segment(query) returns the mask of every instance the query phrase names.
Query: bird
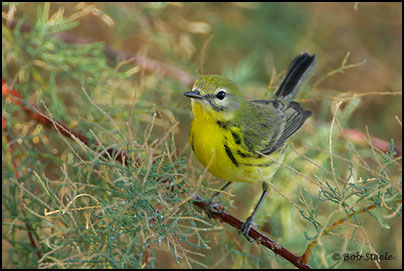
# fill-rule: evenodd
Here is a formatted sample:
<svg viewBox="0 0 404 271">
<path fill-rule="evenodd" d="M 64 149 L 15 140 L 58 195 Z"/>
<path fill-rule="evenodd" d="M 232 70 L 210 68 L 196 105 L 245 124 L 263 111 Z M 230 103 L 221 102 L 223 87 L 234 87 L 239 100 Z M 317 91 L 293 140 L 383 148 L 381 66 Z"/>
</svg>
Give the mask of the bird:
<svg viewBox="0 0 404 271">
<path fill-rule="evenodd" d="M 240 231 L 250 242 L 249 232 L 254 222 L 254 218 L 268 191 L 268 184 L 271 180 L 283 161 L 285 153 L 287 139 L 297 132 L 307 119 L 313 114 L 294 101 L 301 84 L 313 68 L 316 61 L 316 55 L 307 53 L 301 53 L 293 59 L 283 80 L 274 95 L 272 100 L 247 100 L 235 82 L 221 75 L 205 75 L 196 80 L 191 91 L 185 92 L 185 96 L 191 99 L 193 118 L 190 129 L 189 142 L 194 154 L 203 166 L 207 168 L 210 173 L 227 182 L 220 190 L 227 188 L 232 182 L 262 183 L 262 194 L 252 213 L 242 225 Z M 220 193 L 216 192 L 212 199 Z"/>
</svg>

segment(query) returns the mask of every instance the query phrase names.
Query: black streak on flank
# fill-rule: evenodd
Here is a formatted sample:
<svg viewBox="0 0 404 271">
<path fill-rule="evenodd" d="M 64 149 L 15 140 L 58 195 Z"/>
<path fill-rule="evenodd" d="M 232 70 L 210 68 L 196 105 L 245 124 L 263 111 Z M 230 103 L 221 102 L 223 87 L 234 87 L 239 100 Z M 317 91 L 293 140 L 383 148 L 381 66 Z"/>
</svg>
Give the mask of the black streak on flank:
<svg viewBox="0 0 404 271">
<path fill-rule="evenodd" d="M 237 154 L 242 157 L 245 158 L 249 157 L 249 158 L 253 157 L 254 158 L 258 158 L 258 159 L 263 157 L 262 155 L 258 153 L 254 155 L 248 153 L 242 152 L 239 150 L 237 150 Z"/>
<path fill-rule="evenodd" d="M 226 153 L 236 167 L 238 167 L 238 163 L 233 154 L 229 148 L 225 143 L 224 145 Z"/>
<path fill-rule="evenodd" d="M 241 143 L 241 139 L 238 134 L 233 131 L 231 131 L 231 133 L 233 137 L 236 144 L 240 145 Z"/>
<path fill-rule="evenodd" d="M 263 167 L 267 167 L 271 165 L 271 163 L 259 164 L 244 163 L 243 165 L 248 166 L 252 166 Z"/>
<path fill-rule="evenodd" d="M 227 129 L 227 123 L 222 121 L 217 121 L 217 124 L 222 128 Z"/>
<path fill-rule="evenodd" d="M 244 158 L 249 157 L 249 155 L 240 151 L 241 150 L 237 150 L 237 154 L 242 157 Z"/>
</svg>

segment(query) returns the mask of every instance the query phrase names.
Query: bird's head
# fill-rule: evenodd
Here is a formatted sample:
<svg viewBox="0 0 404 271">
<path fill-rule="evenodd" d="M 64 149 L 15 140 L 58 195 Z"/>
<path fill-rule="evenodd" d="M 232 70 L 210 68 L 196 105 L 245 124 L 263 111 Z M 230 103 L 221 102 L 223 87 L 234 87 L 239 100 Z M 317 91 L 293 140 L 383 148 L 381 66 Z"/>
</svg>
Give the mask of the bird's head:
<svg viewBox="0 0 404 271">
<path fill-rule="evenodd" d="M 243 95 L 238 87 L 232 80 L 220 75 L 207 75 L 197 79 L 191 91 L 184 93 L 184 95 L 192 99 L 192 104 L 194 112 L 194 118 L 195 116 L 195 110 L 202 110 L 206 114 L 210 114 L 210 116 L 218 120 L 228 120 L 232 119 L 236 110 L 239 109 L 245 100 Z"/>
</svg>

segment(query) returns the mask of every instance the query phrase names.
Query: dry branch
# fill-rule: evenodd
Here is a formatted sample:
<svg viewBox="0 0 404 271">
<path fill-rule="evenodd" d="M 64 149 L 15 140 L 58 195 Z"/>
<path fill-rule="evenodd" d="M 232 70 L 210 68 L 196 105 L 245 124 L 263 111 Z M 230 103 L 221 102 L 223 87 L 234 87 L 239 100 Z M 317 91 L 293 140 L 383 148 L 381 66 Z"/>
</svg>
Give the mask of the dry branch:
<svg viewBox="0 0 404 271">
<path fill-rule="evenodd" d="M 84 144 L 95 151 L 98 144 L 94 146 L 89 146 L 90 140 L 83 134 L 68 127 L 61 122 L 45 116 L 43 113 L 39 113 L 37 106 L 30 104 L 31 107 L 38 111 L 37 113 L 36 113 L 23 103 L 23 96 L 15 89 L 9 90 L 4 79 L 2 82 L 2 95 L 16 104 L 22 107 L 27 114 L 34 120 L 48 128 L 56 131 L 71 139 L 77 138 Z M 302 262 L 302 258 L 293 254 L 278 243 L 272 240 L 254 229 L 250 229 L 249 236 L 260 244 L 272 250 L 275 254 L 279 255 L 287 260 L 297 267 L 303 269 L 311 269 L 308 265 Z M 213 216 L 230 225 L 238 230 L 241 228 L 242 222 L 233 216 L 220 209 L 218 212 L 212 212 Z M 203 200 L 203 198 L 198 195 L 194 195 L 192 203 L 205 211 L 207 202 Z M 123 163 L 125 160 L 125 165 L 128 161 L 127 156 L 123 151 L 111 150 L 113 152 L 119 154 L 114 156 L 116 161 Z M 168 179 L 160 181 L 163 183 L 169 181 Z"/>
</svg>

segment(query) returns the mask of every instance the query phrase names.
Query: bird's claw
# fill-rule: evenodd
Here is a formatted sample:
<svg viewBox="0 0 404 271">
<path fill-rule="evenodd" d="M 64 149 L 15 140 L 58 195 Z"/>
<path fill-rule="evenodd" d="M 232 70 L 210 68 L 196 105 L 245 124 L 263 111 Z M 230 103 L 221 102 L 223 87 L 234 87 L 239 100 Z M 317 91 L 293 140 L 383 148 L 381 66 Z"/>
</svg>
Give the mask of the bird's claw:
<svg viewBox="0 0 404 271">
<path fill-rule="evenodd" d="M 215 214 L 221 214 L 223 212 L 224 208 L 221 202 L 210 202 L 206 204 L 205 211 L 209 218 L 214 218 L 215 216 Z"/>
<path fill-rule="evenodd" d="M 239 232 L 243 234 L 249 242 L 253 242 L 254 240 L 249 235 L 250 230 L 251 228 L 255 228 L 256 224 L 253 220 L 254 218 L 253 216 L 249 216 L 245 222 L 244 222 L 239 230 Z"/>
</svg>

